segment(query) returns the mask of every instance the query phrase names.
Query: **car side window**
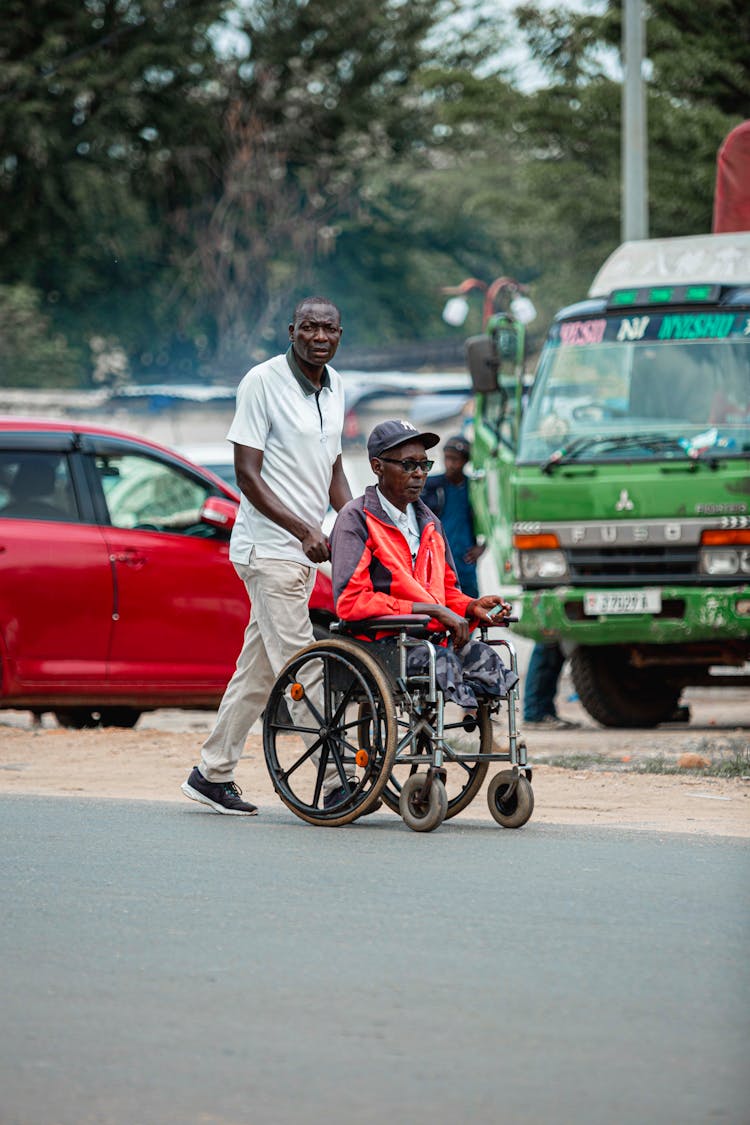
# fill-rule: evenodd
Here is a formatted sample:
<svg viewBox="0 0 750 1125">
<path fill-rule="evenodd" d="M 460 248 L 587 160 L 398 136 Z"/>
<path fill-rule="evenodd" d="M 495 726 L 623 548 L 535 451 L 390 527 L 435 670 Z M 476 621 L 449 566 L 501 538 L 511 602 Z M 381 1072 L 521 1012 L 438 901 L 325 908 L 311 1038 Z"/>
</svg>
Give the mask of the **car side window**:
<svg viewBox="0 0 750 1125">
<path fill-rule="evenodd" d="M 66 455 L 57 452 L 13 450 L 0 452 L 0 518 L 47 520 L 62 522 L 78 522 L 79 514 Z"/>
<path fill-rule="evenodd" d="M 95 463 L 104 494 L 111 524 L 116 527 L 189 534 L 210 534 L 212 530 L 200 522 L 200 510 L 213 490 L 177 468 L 155 458 L 131 453 L 100 453 L 95 456 Z"/>
</svg>

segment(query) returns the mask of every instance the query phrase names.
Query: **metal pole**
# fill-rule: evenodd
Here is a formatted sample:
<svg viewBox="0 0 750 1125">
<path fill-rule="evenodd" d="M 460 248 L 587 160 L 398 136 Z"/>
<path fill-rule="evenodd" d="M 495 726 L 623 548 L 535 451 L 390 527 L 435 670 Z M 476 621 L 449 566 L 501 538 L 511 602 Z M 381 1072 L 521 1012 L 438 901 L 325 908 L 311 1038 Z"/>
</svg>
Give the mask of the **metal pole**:
<svg viewBox="0 0 750 1125">
<path fill-rule="evenodd" d="M 622 41 L 624 76 L 622 96 L 621 146 L 622 172 L 621 236 L 623 241 L 648 238 L 647 131 L 645 90 L 642 74 L 642 62 L 644 50 L 644 25 L 641 0 L 624 0 Z"/>
</svg>

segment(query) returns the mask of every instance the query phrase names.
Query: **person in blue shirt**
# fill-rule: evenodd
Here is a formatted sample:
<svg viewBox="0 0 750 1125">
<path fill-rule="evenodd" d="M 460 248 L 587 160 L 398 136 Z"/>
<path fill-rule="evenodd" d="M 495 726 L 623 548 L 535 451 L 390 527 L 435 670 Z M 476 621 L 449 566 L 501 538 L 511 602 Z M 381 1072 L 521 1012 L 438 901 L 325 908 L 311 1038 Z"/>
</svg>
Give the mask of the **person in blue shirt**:
<svg viewBox="0 0 750 1125">
<path fill-rule="evenodd" d="M 462 436 L 458 435 L 448 438 L 443 447 L 445 472 L 428 477 L 421 497 L 441 520 L 456 563 L 456 572 L 463 592 L 473 597 L 479 597 L 476 562 L 486 548 L 477 542 L 474 517 L 469 498 L 468 479 L 465 474 L 465 467 L 470 458 L 470 443 Z M 565 657 L 559 645 L 538 643 L 534 647 L 529 666 L 524 693 L 524 726 L 531 729 L 575 729 L 581 724 L 561 718 L 556 712 L 555 697 Z"/>
<path fill-rule="evenodd" d="M 453 555 L 461 590 L 473 598 L 479 597 L 476 563 L 486 547 L 477 541 L 474 516 L 469 497 L 469 482 L 465 472 L 466 465 L 470 458 L 470 443 L 460 434 L 447 439 L 443 447 L 445 473 L 428 476 L 421 498 L 441 521 Z"/>
</svg>

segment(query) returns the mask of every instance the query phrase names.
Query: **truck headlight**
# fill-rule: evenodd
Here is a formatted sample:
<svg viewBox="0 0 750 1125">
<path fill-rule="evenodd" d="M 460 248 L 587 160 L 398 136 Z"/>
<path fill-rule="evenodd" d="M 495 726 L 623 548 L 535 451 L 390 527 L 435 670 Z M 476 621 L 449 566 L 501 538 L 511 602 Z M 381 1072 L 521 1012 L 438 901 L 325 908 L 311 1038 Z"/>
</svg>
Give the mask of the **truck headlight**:
<svg viewBox="0 0 750 1125">
<path fill-rule="evenodd" d="M 701 541 L 700 568 L 702 573 L 718 577 L 725 577 L 739 574 L 750 575 L 750 528 L 708 528 L 701 532 Z"/>
<path fill-rule="evenodd" d="M 519 551 L 518 556 L 520 564 L 520 578 L 525 579 L 557 580 L 567 576 L 567 567 L 564 553 L 559 550 L 532 550 L 530 551 Z"/>
<path fill-rule="evenodd" d="M 701 569 L 703 573 L 716 577 L 722 577 L 736 575 L 740 570 L 740 551 L 729 548 L 714 548 L 703 550 L 701 554 Z"/>
</svg>

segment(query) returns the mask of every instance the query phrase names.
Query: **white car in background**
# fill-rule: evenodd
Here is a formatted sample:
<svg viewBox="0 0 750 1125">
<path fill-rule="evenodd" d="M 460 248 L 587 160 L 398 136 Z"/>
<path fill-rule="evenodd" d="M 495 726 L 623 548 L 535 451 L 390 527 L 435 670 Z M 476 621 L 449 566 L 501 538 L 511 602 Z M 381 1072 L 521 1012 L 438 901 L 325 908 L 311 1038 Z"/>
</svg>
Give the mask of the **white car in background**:
<svg viewBox="0 0 750 1125">
<path fill-rule="evenodd" d="M 234 465 L 233 453 L 234 447 L 230 441 L 210 443 L 196 443 L 178 447 L 179 452 L 193 462 L 213 472 L 222 480 L 233 488 L 237 488 Z"/>
<path fill-rule="evenodd" d="M 228 441 L 215 443 L 196 443 L 177 447 L 180 454 L 202 467 L 210 470 L 232 488 L 237 489 L 233 457 L 233 443 Z M 321 526 L 326 535 L 330 534 L 337 514 L 330 505 Z M 355 483 L 363 474 L 350 466 L 349 471 L 350 487 L 355 488 Z M 320 568 L 330 580 L 331 574 L 330 563 L 323 563 Z"/>
<path fill-rule="evenodd" d="M 193 443 L 176 447 L 181 455 L 204 468 L 211 470 L 224 482 L 237 490 L 233 457 L 233 444 L 228 441 L 211 443 Z M 353 495 L 359 495 L 363 491 L 366 484 L 372 483 L 373 477 L 364 451 L 344 452 L 343 462 Z M 323 523 L 323 530 L 330 533 L 336 514 L 330 507 Z"/>
</svg>

